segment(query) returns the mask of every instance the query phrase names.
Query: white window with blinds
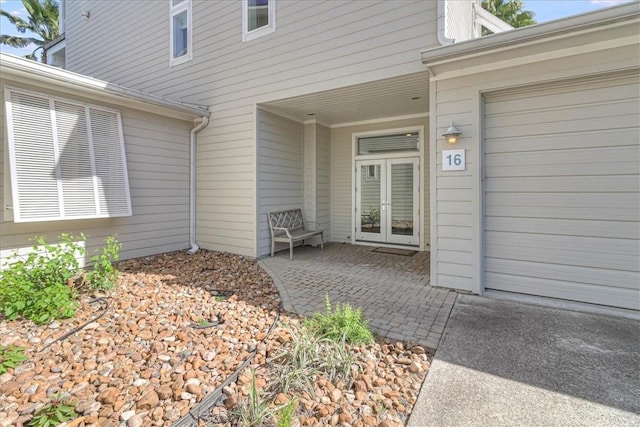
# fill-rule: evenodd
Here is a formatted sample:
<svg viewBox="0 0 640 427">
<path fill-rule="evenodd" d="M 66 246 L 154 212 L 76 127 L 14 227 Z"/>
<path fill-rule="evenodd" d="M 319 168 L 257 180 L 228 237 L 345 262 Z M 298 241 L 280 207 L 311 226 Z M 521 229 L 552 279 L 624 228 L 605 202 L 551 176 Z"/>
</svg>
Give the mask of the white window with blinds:
<svg viewBox="0 0 640 427">
<path fill-rule="evenodd" d="M 5 94 L 12 202 L 13 222 L 27 222 L 132 216 L 121 117 L 119 111 L 7 87 Z"/>
</svg>

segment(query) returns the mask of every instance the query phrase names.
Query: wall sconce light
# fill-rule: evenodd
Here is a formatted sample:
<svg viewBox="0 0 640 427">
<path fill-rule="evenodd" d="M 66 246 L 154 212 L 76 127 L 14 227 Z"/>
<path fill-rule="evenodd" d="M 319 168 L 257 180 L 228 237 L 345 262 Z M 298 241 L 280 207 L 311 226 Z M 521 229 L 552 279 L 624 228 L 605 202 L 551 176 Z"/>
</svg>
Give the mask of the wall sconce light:
<svg viewBox="0 0 640 427">
<path fill-rule="evenodd" d="M 448 143 L 452 144 L 456 143 L 458 138 L 462 133 L 458 128 L 454 126 L 452 122 L 450 126 L 445 132 L 442 136 L 446 139 Z"/>
</svg>

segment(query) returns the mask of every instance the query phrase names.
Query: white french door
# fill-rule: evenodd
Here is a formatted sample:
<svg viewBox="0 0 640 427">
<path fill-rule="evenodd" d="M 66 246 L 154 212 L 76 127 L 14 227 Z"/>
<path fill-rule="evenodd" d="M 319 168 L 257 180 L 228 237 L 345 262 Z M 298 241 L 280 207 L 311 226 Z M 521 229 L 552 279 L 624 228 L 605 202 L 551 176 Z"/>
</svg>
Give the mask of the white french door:
<svg viewBox="0 0 640 427">
<path fill-rule="evenodd" d="M 400 158 L 356 161 L 356 208 L 355 212 L 356 234 L 356 241 L 375 242 L 393 244 L 419 246 L 419 160 L 416 156 L 412 158 Z"/>
</svg>

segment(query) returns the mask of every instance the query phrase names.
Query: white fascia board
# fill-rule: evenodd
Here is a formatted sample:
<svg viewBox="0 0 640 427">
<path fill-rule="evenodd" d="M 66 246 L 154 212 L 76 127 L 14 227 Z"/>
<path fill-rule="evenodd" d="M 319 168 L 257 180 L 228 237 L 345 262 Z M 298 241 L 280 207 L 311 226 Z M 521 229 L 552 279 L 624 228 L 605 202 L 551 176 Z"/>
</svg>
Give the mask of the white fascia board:
<svg viewBox="0 0 640 427">
<path fill-rule="evenodd" d="M 610 26 L 636 21 L 640 18 L 640 3 L 634 2 L 628 4 L 541 24 L 520 28 L 505 32 L 446 46 L 428 49 L 421 52 L 423 63 L 434 73 L 433 67 L 466 59 L 485 55 L 493 52 L 517 49 L 523 46 L 547 41 L 554 39 L 571 36 L 577 33 L 595 31 L 605 29 Z"/>
<path fill-rule="evenodd" d="M 25 82 L 33 81 L 45 83 L 50 88 L 54 84 L 60 87 L 75 90 L 114 103 L 181 119 L 191 120 L 201 117 L 209 117 L 210 113 L 206 107 L 194 107 L 170 100 L 93 78 L 4 53 L 0 53 L 0 70 L 3 77 L 8 78 L 14 76 Z"/>
</svg>

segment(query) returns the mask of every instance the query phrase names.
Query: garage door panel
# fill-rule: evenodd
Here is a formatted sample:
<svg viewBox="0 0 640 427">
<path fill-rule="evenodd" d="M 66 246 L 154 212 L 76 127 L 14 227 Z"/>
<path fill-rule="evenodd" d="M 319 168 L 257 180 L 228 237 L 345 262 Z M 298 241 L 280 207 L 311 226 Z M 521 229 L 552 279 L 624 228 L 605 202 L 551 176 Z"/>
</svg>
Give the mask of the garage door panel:
<svg viewBox="0 0 640 427">
<path fill-rule="evenodd" d="M 533 192 L 521 193 L 513 191 L 511 192 L 501 192 L 487 193 L 485 196 L 485 204 L 489 206 L 504 207 L 509 206 L 557 208 L 569 207 L 582 208 L 600 208 L 609 209 L 608 206 L 613 206 L 618 210 L 629 209 L 633 215 L 630 220 L 635 220 L 640 217 L 640 193 L 635 192 L 621 193 L 616 192 L 562 193 L 537 193 Z M 552 209 L 547 209 L 550 213 L 554 213 Z"/>
<path fill-rule="evenodd" d="M 493 180 L 485 179 L 485 187 L 487 192 L 511 192 L 516 188 L 522 192 L 547 192 L 552 193 L 565 192 L 569 193 L 582 192 L 605 192 L 609 191 L 620 192 L 635 192 L 638 186 L 638 175 L 606 175 L 608 176 L 598 176 L 597 179 L 587 179 L 583 176 L 564 176 L 560 179 L 554 176 L 542 177 L 506 177 Z M 490 171 L 486 171 L 487 178 L 492 178 Z M 615 170 L 611 172 L 615 174 Z"/>
<path fill-rule="evenodd" d="M 500 258 L 487 258 L 485 268 L 488 273 L 492 273 L 561 281 L 581 283 L 593 285 L 630 289 L 630 290 L 637 289 L 637 284 L 640 280 L 640 272 L 634 272 L 615 270 L 609 270 L 603 273 L 600 269 L 589 267 L 576 267 L 559 264 L 541 263 L 526 261 L 499 259 Z"/>
<path fill-rule="evenodd" d="M 614 150 L 602 147 L 594 148 L 568 149 L 557 149 L 552 151 L 546 150 L 531 150 L 524 155 L 521 153 L 496 153 L 486 154 L 485 159 L 484 166 L 488 168 L 492 168 L 503 166 L 527 166 L 558 165 L 565 166 L 569 168 L 574 167 L 595 166 L 602 164 L 611 171 L 612 166 L 617 165 L 621 163 L 633 166 L 631 172 L 640 173 L 640 168 L 636 159 L 640 159 L 640 147 L 636 145 L 630 145 L 628 146 L 619 146 Z M 571 168 L 567 171 L 571 173 Z"/>
<path fill-rule="evenodd" d="M 551 218 L 583 220 L 600 220 L 623 221 L 633 221 L 640 216 L 639 209 L 616 209 L 604 207 L 594 208 L 560 207 L 554 208 L 551 213 L 548 208 L 544 207 L 514 206 L 499 206 L 500 215 L 513 217 L 534 218 Z"/>
<path fill-rule="evenodd" d="M 517 137 L 523 135 L 553 135 L 557 136 L 574 132 L 588 132 L 602 130 L 602 122 L 589 117 L 588 119 L 574 120 L 570 122 L 562 121 L 546 123 L 539 125 L 533 122 L 517 126 L 494 127 L 485 130 L 484 134 L 486 138 L 504 138 Z M 629 114 L 622 112 L 613 120 L 609 119 L 607 124 L 613 132 L 618 128 L 632 128 L 638 125 L 638 118 L 637 114 Z"/>
<path fill-rule="evenodd" d="M 571 165 L 570 167 L 560 164 L 516 166 L 498 166 L 491 168 L 491 177 L 535 177 L 543 175 L 550 175 L 558 177 L 563 176 L 598 176 L 611 175 L 611 163 L 600 163 L 592 164 Z M 621 162 L 616 164 L 616 175 L 637 174 L 638 169 L 637 164 L 630 162 Z"/>
<path fill-rule="evenodd" d="M 554 135 L 520 135 L 505 139 L 491 140 L 487 139 L 483 147 L 485 155 L 496 153 L 518 153 L 535 150 L 535 151 L 550 150 L 577 149 L 583 149 L 605 147 L 617 148 L 621 146 L 635 145 L 633 140 L 637 138 L 637 127 L 623 129 L 616 129 L 614 133 L 616 138 L 612 138 L 612 133 L 609 129 L 605 130 L 590 132 L 575 132 L 568 134 L 564 134 L 561 139 Z"/>
<path fill-rule="evenodd" d="M 589 220 L 577 221 L 573 219 L 564 220 L 555 218 L 535 218 L 529 217 L 523 218 L 519 218 L 499 216 L 485 218 L 485 227 L 486 231 L 499 230 L 506 232 L 524 233 L 549 234 L 571 236 L 613 238 L 628 238 L 632 236 L 640 234 L 640 225 L 634 221 L 616 221 L 616 222 L 600 220 Z"/>
<path fill-rule="evenodd" d="M 534 233 L 495 231 L 487 230 L 485 240 L 487 245 L 496 247 L 496 257 L 509 258 L 508 254 L 499 246 L 521 246 L 532 253 L 550 250 L 557 250 L 580 254 L 586 256 L 594 254 L 603 258 L 611 258 L 610 265 L 617 265 L 621 268 L 626 265 L 627 269 L 636 270 L 640 269 L 640 246 L 633 236 L 623 239 L 558 235 L 552 234 L 538 234 Z M 575 258 L 571 253 L 565 256 Z M 619 261 L 625 259 L 624 263 Z"/>
<path fill-rule="evenodd" d="M 543 107 L 539 110 L 528 110 L 526 116 L 517 111 L 505 112 L 498 115 L 487 114 L 487 118 L 485 124 L 485 128 L 487 135 L 491 135 L 492 130 L 498 128 L 528 125 L 533 122 L 533 123 L 546 125 L 561 122 L 565 127 L 568 121 L 574 126 L 585 120 L 608 118 L 615 120 L 619 117 L 620 111 L 624 111 L 624 115 L 636 115 L 640 114 L 640 107 L 636 101 L 630 99 L 622 100 L 623 101 L 600 103 L 593 103 L 586 105 L 575 105 L 561 106 L 553 108 Z M 582 129 L 578 128 L 574 129 L 578 131 Z M 570 127 L 568 130 L 573 131 Z"/>
<path fill-rule="evenodd" d="M 492 284 L 492 289 L 536 295 L 543 295 L 548 297 L 585 302 L 596 304 L 613 305 L 617 307 L 636 310 L 640 309 L 639 295 L 637 289 L 629 289 L 597 286 L 580 283 L 545 279 L 541 279 L 491 273 L 486 273 L 486 280 Z"/>
<path fill-rule="evenodd" d="M 522 91 L 518 93 L 491 96 L 491 102 L 485 105 L 485 115 L 488 119 L 497 114 L 511 114 L 515 112 L 528 114 L 540 110 L 544 110 L 561 106 L 573 106 L 580 107 L 598 102 L 602 103 L 607 102 L 612 103 L 634 101 L 639 90 L 640 86 L 637 81 L 637 77 L 633 77 L 617 84 L 611 81 L 599 83 L 595 83 L 596 87 L 590 84 L 567 86 L 563 88 L 541 88 L 535 91 Z"/>
</svg>

